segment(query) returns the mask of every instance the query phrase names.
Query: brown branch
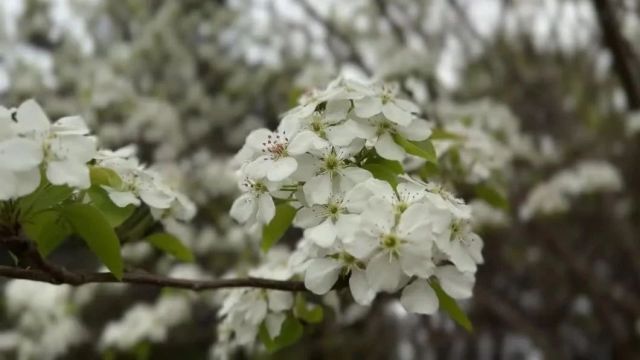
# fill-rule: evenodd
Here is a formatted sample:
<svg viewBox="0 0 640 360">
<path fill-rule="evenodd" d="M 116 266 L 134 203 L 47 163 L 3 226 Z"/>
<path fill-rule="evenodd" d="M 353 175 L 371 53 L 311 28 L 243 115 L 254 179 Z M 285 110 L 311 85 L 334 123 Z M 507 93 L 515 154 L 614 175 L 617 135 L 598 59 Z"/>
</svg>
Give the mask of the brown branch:
<svg viewBox="0 0 640 360">
<path fill-rule="evenodd" d="M 613 65 L 624 90 L 631 110 L 640 109 L 640 81 L 634 72 L 634 66 L 637 66 L 634 56 L 619 29 L 619 23 L 616 18 L 615 12 L 609 0 L 592 0 L 594 5 L 602 33 L 604 43 L 610 51 L 613 57 Z"/>
<path fill-rule="evenodd" d="M 116 279 L 111 273 L 103 272 L 94 273 L 82 272 L 72 272 L 59 267 L 56 275 L 46 271 L 34 269 L 28 269 L 6 266 L 0 266 L 0 277 L 29 280 L 54 284 L 66 284 L 74 286 L 96 283 L 117 283 L 134 284 L 185 289 L 196 291 L 212 290 L 228 288 L 238 288 L 247 287 L 288 291 L 307 291 L 302 281 L 285 281 L 260 278 L 242 278 L 207 280 L 196 280 L 167 277 L 153 274 L 133 272 L 124 274 L 121 280 Z"/>
</svg>

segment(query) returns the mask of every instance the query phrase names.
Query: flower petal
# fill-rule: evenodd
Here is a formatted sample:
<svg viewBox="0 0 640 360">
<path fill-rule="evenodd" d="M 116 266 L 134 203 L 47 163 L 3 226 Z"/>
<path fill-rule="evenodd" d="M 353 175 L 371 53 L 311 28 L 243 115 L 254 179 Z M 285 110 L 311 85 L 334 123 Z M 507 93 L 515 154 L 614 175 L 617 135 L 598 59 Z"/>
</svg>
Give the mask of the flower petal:
<svg viewBox="0 0 640 360">
<path fill-rule="evenodd" d="M 271 167 L 267 172 L 267 178 L 271 181 L 281 181 L 285 179 L 295 172 L 297 167 L 297 162 L 294 158 L 290 157 L 284 157 L 276 160 L 272 162 Z"/>
<path fill-rule="evenodd" d="M 40 169 L 37 167 L 30 170 L 24 171 L 15 172 L 14 175 L 16 180 L 15 193 L 15 197 L 20 197 L 25 196 L 34 192 L 38 187 L 40 185 L 41 177 Z"/>
<path fill-rule="evenodd" d="M 270 310 L 275 312 L 284 311 L 290 309 L 293 305 L 293 296 L 290 292 L 274 290 L 269 290 L 271 291 L 267 291 L 268 305 Z"/>
<path fill-rule="evenodd" d="M 329 258 L 322 258 L 320 259 L 315 259 L 310 262 L 305 273 L 305 287 L 314 293 L 320 295 L 327 293 L 333 287 L 339 276 L 343 265 L 337 260 Z"/>
<path fill-rule="evenodd" d="M 382 108 L 382 112 L 387 119 L 401 126 L 408 126 L 411 122 L 414 116 L 408 111 L 401 108 L 394 101 L 390 101 L 384 104 Z"/>
<path fill-rule="evenodd" d="M 46 174 L 49 181 L 55 185 L 65 185 L 82 189 L 86 189 L 90 187 L 91 184 L 90 179 L 89 169 L 85 163 L 71 160 L 63 160 L 61 161 L 50 161 L 47 165 Z"/>
<path fill-rule="evenodd" d="M 257 215 L 258 220 L 265 224 L 269 223 L 273 219 L 275 215 L 275 206 L 272 196 L 266 193 L 262 193 L 258 198 L 258 202 Z"/>
<path fill-rule="evenodd" d="M 369 305 L 375 297 L 376 293 L 370 286 L 366 278 L 366 272 L 358 269 L 353 269 L 350 276 L 349 281 L 349 286 L 353 297 L 356 302 L 361 305 Z"/>
<path fill-rule="evenodd" d="M 257 210 L 257 203 L 256 198 L 249 193 L 243 194 L 234 201 L 230 210 L 230 215 L 237 221 L 241 223 L 246 223 Z"/>
<path fill-rule="evenodd" d="M 50 128 L 50 122 L 47 116 L 37 102 L 33 99 L 29 99 L 21 104 L 18 108 L 16 117 L 18 122 L 15 125 L 16 131 L 21 134 L 28 135 L 32 134 L 35 132 L 47 132 Z"/>
<path fill-rule="evenodd" d="M 269 313 L 265 319 L 265 324 L 268 332 L 271 339 L 275 339 L 279 335 L 281 331 L 282 325 L 286 317 L 285 313 Z"/>
<path fill-rule="evenodd" d="M 132 205 L 139 206 L 141 202 L 132 192 L 125 192 L 115 191 L 112 189 L 107 187 L 103 187 L 107 192 L 112 202 L 119 207 L 125 207 L 132 204 Z"/>
<path fill-rule="evenodd" d="M 404 308 L 409 312 L 421 314 L 434 314 L 438 308 L 439 302 L 435 292 L 427 282 L 426 280 L 418 279 L 404 288 L 400 301 Z"/>
<path fill-rule="evenodd" d="M 359 99 L 353 101 L 354 105 L 354 111 L 357 116 L 361 118 L 369 118 L 381 112 L 383 107 L 381 98 L 377 96 L 372 96 L 370 97 L 366 97 Z"/>
<path fill-rule="evenodd" d="M 320 204 L 326 204 L 330 199 L 332 183 L 331 178 L 328 174 L 320 174 L 310 179 L 304 184 L 303 188 L 305 195 L 307 201 L 309 205 Z"/>
<path fill-rule="evenodd" d="M 314 227 L 304 230 L 304 236 L 313 241 L 317 245 L 324 248 L 330 247 L 335 242 L 336 236 L 336 228 L 333 222 L 329 217 L 324 222 Z"/>
<path fill-rule="evenodd" d="M 402 279 L 402 271 L 398 261 L 385 252 L 380 252 L 371 259 L 366 269 L 366 276 L 369 283 L 374 290 L 381 291 L 392 292 L 396 291 Z"/>
<path fill-rule="evenodd" d="M 384 158 L 391 160 L 402 161 L 405 157 L 405 152 L 403 148 L 399 145 L 395 143 L 393 139 L 389 133 L 384 133 L 379 136 L 377 141 L 375 144 L 375 148 L 379 155 Z"/>
<path fill-rule="evenodd" d="M 437 277 L 443 290 L 454 299 L 463 299 L 470 298 L 472 295 L 475 278 L 473 274 L 468 272 L 461 272 L 453 266 L 448 265 L 446 266 L 438 267 L 435 272 L 436 277 Z"/>
<path fill-rule="evenodd" d="M 42 146 L 35 141 L 17 137 L 0 142 L 0 168 L 7 169 L 13 171 L 23 171 L 31 169 L 38 166 L 43 160 L 43 151 Z"/>
</svg>

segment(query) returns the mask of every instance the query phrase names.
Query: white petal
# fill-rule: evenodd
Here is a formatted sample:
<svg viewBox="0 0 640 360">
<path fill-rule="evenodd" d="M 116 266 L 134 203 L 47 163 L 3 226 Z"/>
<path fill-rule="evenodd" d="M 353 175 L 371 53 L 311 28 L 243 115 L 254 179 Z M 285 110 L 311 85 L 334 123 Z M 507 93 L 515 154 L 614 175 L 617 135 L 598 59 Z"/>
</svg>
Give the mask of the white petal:
<svg viewBox="0 0 640 360">
<path fill-rule="evenodd" d="M 400 134 L 407 139 L 413 141 L 419 141 L 426 140 L 431 134 L 431 126 L 426 120 L 420 119 L 413 119 L 409 125 L 405 127 L 401 126 L 398 126 L 397 129 Z"/>
<path fill-rule="evenodd" d="M 265 324 L 268 332 L 271 339 L 275 339 L 279 335 L 281 331 L 282 325 L 286 317 L 284 313 L 271 313 L 266 316 L 265 320 Z"/>
<path fill-rule="evenodd" d="M 230 215 L 237 221 L 241 223 L 247 222 L 256 211 L 257 207 L 257 202 L 255 198 L 250 193 L 245 193 L 236 199 L 232 205 L 230 211 Z"/>
<path fill-rule="evenodd" d="M 409 112 L 401 108 L 393 101 L 390 101 L 384 104 L 382 108 L 382 112 L 387 119 L 401 126 L 406 126 L 410 124 L 414 116 Z"/>
<path fill-rule="evenodd" d="M 368 202 L 374 195 L 386 198 L 390 203 L 395 197 L 394 192 L 388 182 L 372 178 L 362 183 L 358 184 L 346 193 L 343 203 L 349 211 L 359 213 L 365 210 L 368 206 Z"/>
<path fill-rule="evenodd" d="M 79 116 L 69 116 L 58 119 L 52 126 L 52 131 L 58 134 L 66 134 L 85 135 L 89 133 L 89 130 L 83 118 Z"/>
<path fill-rule="evenodd" d="M 315 133 L 311 131 L 305 130 L 297 134 L 290 142 L 287 148 L 288 152 L 293 155 L 299 155 L 311 150 L 316 150 L 328 145 L 326 140 L 322 139 Z"/>
<path fill-rule="evenodd" d="M 373 96 L 369 97 L 365 97 L 361 99 L 354 100 L 354 111 L 357 116 L 363 118 L 369 118 L 381 112 L 383 107 L 381 98 L 377 96 Z"/>
<path fill-rule="evenodd" d="M 23 171 L 31 169 L 38 166 L 43 161 L 43 149 L 41 145 L 34 141 L 17 137 L 0 142 L 0 168 L 2 168 L 14 171 Z"/>
<path fill-rule="evenodd" d="M 304 207 L 299 210 L 294 217 L 293 224 L 297 227 L 305 229 L 316 226 L 322 222 L 326 218 L 323 214 L 323 206 L 314 206 L 312 207 Z"/>
<path fill-rule="evenodd" d="M 330 176 L 327 174 L 322 174 L 313 177 L 308 181 L 304 184 L 303 188 L 307 202 L 311 205 L 318 204 L 325 204 L 329 201 L 331 193 L 332 182 Z"/>
<path fill-rule="evenodd" d="M 21 197 L 30 194 L 36 190 L 40 184 L 41 178 L 40 168 L 35 168 L 25 171 L 15 172 L 14 175 L 16 180 L 15 193 L 15 197 Z"/>
<path fill-rule="evenodd" d="M 148 189 L 141 189 L 139 192 L 140 197 L 145 203 L 151 207 L 159 209 L 166 209 L 170 208 L 175 198 L 174 194 L 159 188 L 155 187 L 151 187 Z"/>
<path fill-rule="evenodd" d="M 358 134 L 353 131 L 353 126 L 347 122 L 329 127 L 325 129 L 326 134 L 329 141 L 332 145 L 337 146 L 347 146 L 356 138 Z"/>
<path fill-rule="evenodd" d="M 267 178 L 271 181 L 281 181 L 285 179 L 295 172 L 297 167 L 297 163 L 295 159 L 291 157 L 284 157 L 276 160 L 272 162 L 271 168 L 267 170 Z"/>
<path fill-rule="evenodd" d="M 0 168 L 0 200 L 8 200 L 16 197 L 16 191 L 17 181 L 15 176 L 13 172 L 11 171 Z"/>
<path fill-rule="evenodd" d="M 346 100 L 336 100 L 332 101 L 328 101 L 326 105 L 324 115 L 325 119 L 324 120 L 329 123 L 334 123 L 341 120 L 345 119 L 348 111 L 351 105 L 350 101 Z"/>
<path fill-rule="evenodd" d="M 394 101 L 397 106 L 404 110 L 412 113 L 416 113 L 420 112 L 420 108 L 414 103 L 408 100 L 402 99 L 395 99 Z"/>
<path fill-rule="evenodd" d="M 269 135 L 273 135 L 271 131 L 265 128 L 261 128 L 252 131 L 246 138 L 246 144 L 250 146 L 257 151 L 264 148 L 263 142 L 264 144 L 266 142 Z"/>
<path fill-rule="evenodd" d="M 439 303 L 435 292 L 425 280 L 421 280 L 419 279 L 405 287 L 402 293 L 400 301 L 404 308 L 409 312 L 423 314 L 432 314 L 437 311 Z"/>
<path fill-rule="evenodd" d="M 336 228 L 337 236 L 341 239 L 346 242 L 352 241 L 353 237 L 360 226 L 361 217 L 356 214 L 343 214 L 338 217 L 336 224 Z"/>
<path fill-rule="evenodd" d="M 119 207 L 125 207 L 131 204 L 137 206 L 139 206 L 141 202 L 132 192 L 123 192 L 115 191 L 107 187 L 103 187 L 107 192 L 112 202 Z"/>
<path fill-rule="evenodd" d="M 53 153 L 59 159 L 71 159 L 77 162 L 85 163 L 94 158 L 96 151 L 96 137 L 91 137 L 79 135 L 64 135 L 55 137 L 50 143 L 50 148 Z"/>
<path fill-rule="evenodd" d="M 450 248 L 448 251 L 444 251 L 449 255 L 451 261 L 459 270 L 469 272 L 475 272 L 477 269 L 477 265 L 476 263 L 469 253 L 466 247 L 456 241 L 452 243 Z"/>
<path fill-rule="evenodd" d="M 403 182 L 397 185 L 397 191 L 400 199 L 405 203 L 410 204 L 418 201 L 424 198 L 426 192 L 424 186 L 419 185 L 411 182 Z"/>
<path fill-rule="evenodd" d="M 373 177 L 371 173 L 364 169 L 357 167 L 347 167 L 340 171 L 341 176 L 340 181 L 340 187 L 341 191 L 345 192 L 350 190 L 357 184 L 363 183 L 368 179 Z"/>
<path fill-rule="evenodd" d="M 369 305 L 375 297 L 376 293 L 370 286 L 367 280 L 365 271 L 354 269 L 351 273 L 349 280 L 349 286 L 353 297 L 356 302 L 361 305 Z"/>
<path fill-rule="evenodd" d="M 355 233 L 353 239 L 342 239 L 346 242 L 343 245 L 345 251 L 356 258 L 361 259 L 366 259 L 377 249 L 379 241 L 378 237 L 372 236 L 361 231 Z"/>
<path fill-rule="evenodd" d="M 374 197 L 370 199 L 368 208 L 362 213 L 363 225 L 363 229 L 373 235 L 385 233 L 389 233 L 391 230 L 395 222 L 395 214 L 393 206 L 388 200 L 380 197 Z"/>
<path fill-rule="evenodd" d="M 22 134 L 29 134 L 35 132 L 44 132 L 49 130 L 50 126 L 50 121 L 40 106 L 32 98 L 22 103 L 17 110 L 17 117 L 16 130 Z"/>
<path fill-rule="evenodd" d="M 264 178 L 267 174 L 273 167 L 273 161 L 270 157 L 266 156 L 261 156 L 247 164 L 243 168 L 244 172 L 251 178 L 256 179 Z"/>
<path fill-rule="evenodd" d="M 266 193 L 262 193 L 258 198 L 258 203 L 257 216 L 259 221 L 266 224 L 272 220 L 275 215 L 275 206 L 272 196 Z"/>
<path fill-rule="evenodd" d="M 310 262 L 305 274 L 305 287 L 314 293 L 320 295 L 327 293 L 333 286 L 337 280 L 340 274 L 342 266 L 340 262 L 334 259 L 328 258 L 322 258 L 320 259 L 315 259 Z"/>
<path fill-rule="evenodd" d="M 317 245 L 321 247 L 326 248 L 330 246 L 335 242 L 336 234 L 336 227 L 331 219 L 327 218 L 324 222 L 314 227 L 304 230 L 304 236 L 313 241 Z"/>
<path fill-rule="evenodd" d="M 410 206 L 402 213 L 398 226 L 398 232 L 403 236 L 410 236 L 410 234 L 414 233 L 416 228 L 421 227 L 429 224 L 429 216 L 431 207 L 421 203 L 417 203 Z M 424 235 L 425 238 L 431 238 L 430 233 L 423 233 L 417 235 Z"/>
<path fill-rule="evenodd" d="M 463 299 L 470 298 L 472 295 L 475 279 L 472 273 L 464 272 L 466 273 L 461 272 L 453 266 L 449 265 L 448 266 L 438 267 L 436 270 L 435 274 L 438 279 L 443 290 L 454 299 Z"/>
<path fill-rule="evenodd" d="M 375 149 L 380 156 L 386 159 L 392 160 L 401 161 L 405 158 L 405 152 L 403 148 L 399 145 L 395 143 L 393 139 L 389 133 L 384 133 L 379 136 L 377 141 L 375 145 Z"/>
<path fill-rule="evenodd" d="M 269 290 L 271 291 L 267 291 L 268 304 L 271 311 L 277 312 L 284 311 L 290 309 L 293 305 L 293 296 L 290 292 L 274 290 Z"/>
<path fill-rule="evenodd" d="M 65 185 L 82 189 L 86 189 L 91 186 L 89 170 L 87 164 L 71 160 L 64 160 L 62 161 L 52 161 L 47 164 L 46 174 L 49 181 L 55 185 Z"/>
<path fill-rule="evenodd" d="M 385 252 L 380 252 L 371 259 L 366 269 L 367 280 L 374 290 L 393 292 L 397 289 L 402 279 L 402 272 L 399 263 L 396 259 L 392 258 Z"/>
<path fill-rule="evenodd" d="M 431 244 L 415 244 L 409 243 L 402 246 L 400 251 L 399 258 L 402 269 L 407 276 L 418 276 L 422 278 L 427 278 L 432 275 L 435 267 L 432 260 Z"/>
</svg>

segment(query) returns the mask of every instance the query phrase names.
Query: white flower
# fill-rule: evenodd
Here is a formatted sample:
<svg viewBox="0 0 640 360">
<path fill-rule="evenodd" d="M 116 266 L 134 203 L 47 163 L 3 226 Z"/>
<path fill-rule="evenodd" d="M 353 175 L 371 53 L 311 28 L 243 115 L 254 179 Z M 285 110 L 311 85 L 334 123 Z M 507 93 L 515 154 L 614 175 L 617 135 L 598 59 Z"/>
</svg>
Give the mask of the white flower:
<svg viewBox="0 0 640 360">
<path fill-rule="evenodd" d="M 269 191 L 274 191 L 278 188 L 276 184 L 265 179 L 254 179 L 247 176 L 241 183 L 240 186 L 244 193 L 233 202 L 230 212 L 232 217 L 241 223 L 252 222 L 256 221 L 263 224 L 269 223 L 275 215 L 275 205 L 272 197 Z"/>
<path fill-rule="evenodd" d="M 341 196 L 334 196 L 326 204 L 320 205 L 314 205 L 310 207 L 303 207 L 297 212 L 293 222 L 295 226 L 305 229 L 304 233 L 304 237 L 309 239 L 319 246 L 326 248 L 332 246 L 338 237 L 343 238 L 356 227 L 359 220 L 358 216 L 354 214 L 347 214 L 346 209 L 343 205 Z"/>
<path fill-rule="evenodd" d="M 304 175 L 300 175 L 307 179 L 303 189 L 306 200 L 309 205 L 318 204 L 327 204 L 330 198 L 334 187 L 343 192 L 347 191 L 355 185 L 372 177 L 371 173 L 364 169 L 357 167 L 350 162 L 350 158 L 362 149 L 362 145 L 356 141 L 351 146 L 346 148 L 329 146 L 324 148 L 318 157 L 307 154 L 301 157 L 301 161 L 305 163 Z"/>
<path fill-rule="evenodd" d="M 15 131 L 15 124 L 12 119 L 10 111 L 0 106 L 0 184 L 0 200 L 6 200 L 23 196 L 33 192 L 38 186 L 40 182 L 40 173 L 39 166 L 43 159 L 43 154 L 42 147 L 35 141 L 28 139 L 17 137 Z"/>
<path fill-rule="evenodd" d="M 106 160 L 98 161 L 99 165 L 113 170 L 120 176 L 122 183 L 120 187 L 116 188 L 108 186 L 102 186 L 107 192 L 110 198 L 117 206 L 122 207 L 132 204 L 139 207 L 141 200 L 152 209 L 169 209 L 176 198 L 176 194 L 167 186 L 160 181 L 160 175 L 141 166 L 136 158 L 112 158 Z"/>
<path fill-rule="evenodd" d="M 349 145 L 354 136 L 349 133 L 349 128 L 345 122 L 351 103 L 347 100 L 335 100 L 327 102 L 322 110 L 316 111 L 305 117 L 300 118 L 297 114 L 289 114 L 283 118 L 282 123 L 286 128 L 300 127 L 299 133 L 295 137 L 301 136 L 311 139 L 314 144 L 323 145 L 327 140 L 335 145 L 344 146 Z M 296 125 L 290 123 L 298 123 Z"/>
<path fill-rule="evenodd" d="M 368 207 L 368 201 L 373 197 L 379 197 L 384 199 L 390 203 L 396 211 L 401 212 L 413 204 L 418 202 L 425 198 L 426 194 L 425 187 L 413 182 L 403 182 L 398 185 L 395 192 L 388 182 L 373 178 L 371 178 L 352 188 L 345 196 L 344 204 L 347 209 L 356 213 L 360 213 Z"/>
<path fill-rule="evenodd" d="M 398 99 L 396 95 L 398 91 L 397 87 L 384 85 L 378 90 L 374 96 L 366 96 L 360 99 L 354 100 L 354 112 L 361 118 L 369 118 L 382 113 L 385 118 L 398 125 L 403 126 L 408 126 L 415 117 L 414 113 L 418 113 L 419 109 L 415 104 L 410 101 L 402 99 Z"/>
<path fill-rule="evenodd" d="M 259 129 L 255 130 L 248 135 L 245 146 L 241 152 L 245 161 L 250 160 L 245 167 L 246 173 L 255 178 L 260 178 L 265 177 L 270 181 L 282 181 L 294 173 L 298 167 L 298 163 L 293 156 L 302 154 L 312 148 L 321 148 L 326 142 L 311 131 L 304 131 L 299 133 L 300 123 L 293 121 L 288 122 L 282 122 L 277 131 L 273 132 L 267 129 Z"/>
<path fill-rule="evenodd" d="M 482 251 L 483 243 L 481 239 L 477 234 L 473 233 L 470 220 L 464 219 L 454 219 L 449 221 L 449 225 L 436 235 L 435 242 L 439 249 L 448 256 L 451 261 L 460 271 L 471 272 L 475 272 L 477 268 L 477 264 L 483 263 Z"/>
<path fill-rule="evenodd" d="M 366 257 L 368 252 L 374 254 L 366 267 L 367 279 L 374 289 L 390 292 L 397 290 L 406 276 L 417 276 L 425 278 L 432 274 L 434 266 L 431 258 L 433 239 L 431 227 L 425 214 L 429 212 L 429 207 L 423 204 L 416 204 L 412 205 L 399 215 L 391 203 L 382 198 L 377 197 L 372 199 L 369 207 L 362 215 L 362 222 L 360 231 L 351 242 L 345 244 L 348 251 L 358 258 Z M 361 243 L 356 249 L 355 243 Z"/>
<path fill-rule="evenodd" d="M 371 303 L 376 293 L 369 284 L 364 269 L 363 263 L 344 251 L 340 251 L 330 256 L 320 258 L 312 259 L 309 264 L 305 272 L 305 287 L 314 293 L 319 295 L 323 295 L 330 291 L 337 281 L 341 273 L 349 276 L 349 287 L 354 300 L 361 305 L 367 305 Z"/>
<path fill-rule="evenodd" d="M 78 116 L 64 117 L 51 124 L 47 116 L 34 100 L 27 100 L 18 107 L 16 114 L 17 121 L 15 125 L 16 132 L 21 136 L 38 142 L 43 147 L 47 179 L 54 185 L 66 185 L 82 189 L 88 188 L 91 184 L 87 162 L 93 159 L 96 152 L 96 138 L 88 135 L 89 131 L 83 119 Z"/>
<path fill-rule="evenodd" d="M 412 283 L 406 286 L 403 290 L 401 297 L 401 303 L 407 311 L 422 314 L 432 314 L 436 312 L 439 304 L 437 296 L 435 292 L 426 279 L 415 279 Z M 434 276 L 437 278 L 439 284 L 448 295 L 455 299 L 464 299 L 469 298 L 472 294 L 472 290 L 475 280 L 473 274 L 461 272 L 451 265 L 436 268 Z"/>
<path fill-rule="evenodd" d="M 421 141 L 426 139 L 430 136 L 431 132 L 429 123 L 425 120 L 416 118 L 411 120 L 405 125 L 401 126 L 392 122 L 380 115 L 377 115 L 369 118 L 351 120 L 347 122 L 354 136 L 360 138 L 365 139 L 372 143 L 378 154 L 385 159 L 401 161 L 406 157 L 406 153 L 403 147 L 397 144 L 393 138 L 394 134 L 399 134 L 405 138 L 412 141 Z"/>
</svg>

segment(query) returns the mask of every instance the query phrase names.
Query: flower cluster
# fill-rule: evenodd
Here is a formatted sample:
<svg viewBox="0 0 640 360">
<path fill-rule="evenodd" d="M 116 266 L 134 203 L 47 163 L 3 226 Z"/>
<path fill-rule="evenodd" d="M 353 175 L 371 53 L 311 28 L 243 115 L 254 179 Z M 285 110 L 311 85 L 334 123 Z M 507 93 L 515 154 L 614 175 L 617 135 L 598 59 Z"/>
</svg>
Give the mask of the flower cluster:
<svg viewBox="0 0 640 360">
<path fill-rule="evenodd" d="M 63 117 L 52 123 L 38 104 L 33 100 L 27 100 L 16 109 L 8 109 L 0 107 L 0 185 L 0 200 L 9 200 L 21 198 L 34 192 L 42 183 L 41 174 L 46 175 L 46 181 L 53 185 L 66 186 L 76 190 L 86 190 L 93 185 L 101 185 L 107 192 L 112 202 L 119 207 L 123 208 L 129 205 L 140 206 L 142 202 L 148 205 L 156 219 L 171 217 L 181 220 L 189 220 L 196 214 L 195 206 L 185 195 L 171 188 L 159 174 L 143 166 L 136 157 L 135 147 L 129 146 L 116 151 L 106 150 L 97 150 L 97 139 L 90 132 L 84 120 L 78 116 Z M 105 184 L 92 184 L 91 167 L 97 167 L 112 170 L 118 176 Z"/>
<path fill-rule="evenodd" d="M 471 209 L 439 184 L 422 182 L 402 174 L 402 161 L 421 152 L 414 150 L 431 135 L 430 123 L 418 117 L 418 107 L 410 101 L 398 98 L 397 89 L 391 86 L 366 85 L 338 78 L 325 89 L 303 97 L 300 105 L 285 114 L 276 132 L 263 129 L 252 132 L 236 158 L 243 164 L 239 172 L 244 193 L 232 204 L 231 215 L 239 221 L 254 224 L 269 224 L 273 221 L 280 222 L 278 208 L 288 206 L 295 209 L 292 225 L 304 229 L 304 235 L 289 262 L 292 272 L 303 274 L 306 287 L 315 294 L 325 294 L 333 288 L 340 277 L 347 281 L 355 302 L 368 305 L 378 292 L 402 293 L 401 302 L 408 311 L 426 314 L 434 313 L 438 307 L 437 291 L 441 289 L 456 299 L 471 297 L 477 264 L 482 263 L 482 241 L 471 229 Z"/>
<path fill-rule="evenodd" d="M 483 100 L 464 104 L 439 103 L 436 110 L 438 119 L 442 122 L 443 135 L 433 142 L 440 157 L 445 159 L 465 174 L 469 183 L 476 183 L 484 181 L 499 173 L 503 173 L 508 170 L 512 161 L 515 157 L 530 157 L 533 152 L 531 139 L 522 134 L 518 120 L 506 107 L 488 100 Z"/>
<path fill-rule="evenodd" d="M 47 179 L 52 185 L 67 185 L 74 188 L 85 189 L 91 185 L 88 163 L 96 153 L 96 138 L 88 135 L 89 131 L 83 119 L 77 116 L 63 117 L 52 124 L 38 104 L 33 100 L 28 100 L 14 110 L 9 110 L 0 106 L 0 183 L 0 200 L 8 200 L 24 196 L 33 192 L 40 185 L 41 167 L 43 168 Z"/>
<path fill-rule="evenodd" d="M 529 220 L 538 215 L 548 215 L 565 212 L 570 208 L 572 199 L 585 194 L 600 192 L 618 191 L 622 189 L 623 184 L 622 177 L 617 168 L 608 162 L 595 160 L 584 160 L 572 168 L 560 171 L 547 181 L 537 185 L 530 191 L 519 211 L 520 219 Z"/>
</svg>

